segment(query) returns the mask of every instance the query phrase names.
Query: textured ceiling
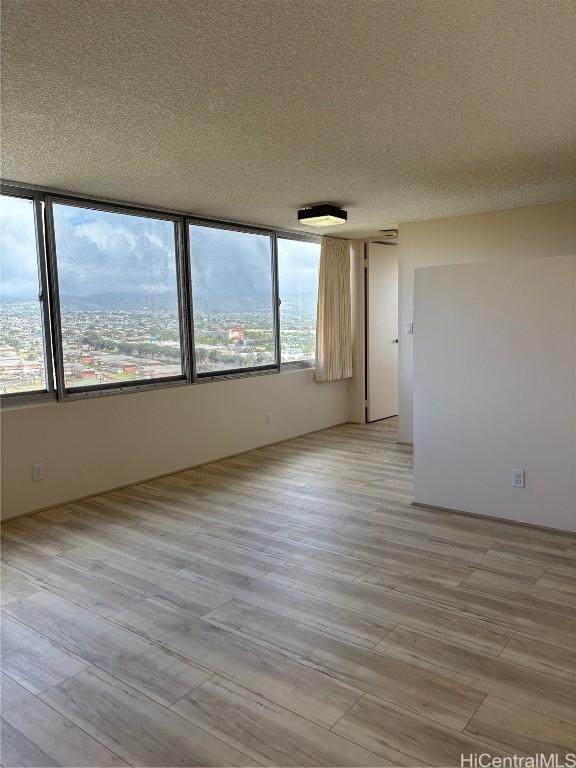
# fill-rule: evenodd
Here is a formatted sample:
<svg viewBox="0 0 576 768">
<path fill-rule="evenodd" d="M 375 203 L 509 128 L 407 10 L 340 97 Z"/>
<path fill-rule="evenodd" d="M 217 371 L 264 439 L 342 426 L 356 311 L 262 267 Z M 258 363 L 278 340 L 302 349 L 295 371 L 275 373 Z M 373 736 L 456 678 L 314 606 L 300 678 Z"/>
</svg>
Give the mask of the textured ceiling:
<svg viewBox="0 0 576 768">
<path fill-rule="evenodd" d="M 296 208 L 311 202 L 334 201 L 349 208 L 349 224 L 333 229 L 334 234 L 369 235 L 403 221 L 483 211 L 567 199 L 576 196 L 576 2 L 569 0 L 150 0 L 2 0 L 2 176 L 7 179 L 179 209 L 211 216 L 297 229 Z"/>
</svg>

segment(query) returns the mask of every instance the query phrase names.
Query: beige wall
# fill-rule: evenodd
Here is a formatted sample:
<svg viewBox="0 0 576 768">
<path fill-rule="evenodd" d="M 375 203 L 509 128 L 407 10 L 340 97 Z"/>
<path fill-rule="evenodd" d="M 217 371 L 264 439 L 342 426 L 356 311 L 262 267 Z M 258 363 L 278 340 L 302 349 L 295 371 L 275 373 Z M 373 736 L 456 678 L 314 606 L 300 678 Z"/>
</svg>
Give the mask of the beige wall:
<svg viewBox="0 0 576 768">
<path fill-rule="evenodd" d="M 399 349 L 400 391 L 400 441 L 412 442 L 413 337 L 405 335 L 405 322 L 413 319 L 413 299 L 414 271 L 416 267 L 494 260 L 502 260 L 576 253 L 576 201 L 562 203 L 527 207 L 476 215 L 440 219 L 402 224 L 399 229 L 400 258 L 399 297 L 400 345 Z"/>
<path fill-rule="evenodd" d="M 416 269 L 415 287 L 414 398 L 415 498 L 418 502 L 547 526 L 576 531 L 576 255 Z M 526 470 L 526 488 L 512 488 L 512 468 Z"/>
<path fill-rule="evenodd" d="M 61 403 L 53 403 L 7 409 L 2 414 L 2 518 L 6 519 L 35 510 L 177 470 L 347 421 L 349 416 L 349 381 L 314 384 L 313 371 L 308 369 L 261 376 Z M 41 462 L 45 465 L 45 481 L 32 481 L 32 464 Z M 271 424 L 266 426 L 264 414 L 271 413 Z"/>
</svg>

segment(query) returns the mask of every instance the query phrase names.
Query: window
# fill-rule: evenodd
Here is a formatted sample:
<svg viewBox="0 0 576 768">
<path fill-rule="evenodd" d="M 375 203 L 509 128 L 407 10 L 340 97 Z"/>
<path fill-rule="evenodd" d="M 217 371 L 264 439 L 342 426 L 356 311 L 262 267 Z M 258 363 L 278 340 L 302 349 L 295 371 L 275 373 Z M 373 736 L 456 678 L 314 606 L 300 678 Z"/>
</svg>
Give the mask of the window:
<svg viewBox="0 0 576 768">
<path fill-rule="evenodd" d="M 63 374 L 66 389 L 116 386 L 131 382 L 183 377 L 183 371 L 176 250 L 175 224 L 173 220 L 84 207 L 55 201 L 52 206 L 57 267 Z"/>
<path fill-rule="evenodd" d="M 320 252 L 320 243 L 278 238 L 278 262 L 279 284 L 281 302 L 280 309 L 280 339 L 282 363 L 301 362 L 313 362 L 315 358 L 316 326 L 316 317 Z"/>
<path fill-rule="evenodd" d="M 48 397 L 70 398 L 184 382 L 202 378 L 280 370 L 280 363 L 314 364 L 316 316 L 320 246 L 313 238 L 280 236 L 271 231 L 224 223 L 198 221 L 181 214 L 52 193 L 4 182 L 0 194 L 0 393 L 5 404 Z"/>
<path fill-rule="evenodd" d="M 43 301 L 41 297 L 41 271 L 45 268 L 38 255 L 44 251 L 38 247 L 37 235 L 35 201 L 31 199 L 0 195 L 0 268 L 1 272 L 0 295 L 0 394 L 10 394 L 47 391 L 48 386 L 47 373 L 50 369 L 45 353 Z"/>
<path fill-rule="evenodd" d="M 194 321 L 194 333 L 197 375 L 203 376 L 211 373 L 276 367 L 278 363 L 276 347 L 276 313 L 275 309 L 272 248 L 272 237 L 268 235 L 192 224 L 189 228 L 189 235 Z"/>
</svg>

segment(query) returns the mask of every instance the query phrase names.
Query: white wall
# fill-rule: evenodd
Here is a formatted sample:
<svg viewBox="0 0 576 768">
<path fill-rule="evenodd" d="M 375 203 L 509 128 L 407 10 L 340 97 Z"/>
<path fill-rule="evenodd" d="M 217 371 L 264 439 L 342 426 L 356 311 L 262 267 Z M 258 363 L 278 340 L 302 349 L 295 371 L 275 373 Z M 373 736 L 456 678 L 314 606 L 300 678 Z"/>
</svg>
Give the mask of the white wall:
<svg viewBox="0 0 576 768">
<path fill-rule="evenodd" d="M 7 409 L 2 413 L 2 520 L 25 513 L 188 467 L 347 421 L 349 416 L 349 381 L 315 384 L 312 370 L 308 369 L 145 392 Z M 39 482 L 32 482 L 32 464 L 44 462 L 46 478 Z M 271 412 L 271 425 L 265 425 L 265 411 Z"/>
<path fill-rule="evenodd" d="M 417 269 L 415 284 L 414 430 L 415 446 L 415 498 L 417 502 L 525 522 L 576 531 L 576 256 L 564 256 Z M 512 468 L 526 469 L 526 487 L 518 490 L 511 485 Z"/>
<path fill-rule="evenodd" d="M 412 411 L 413 337 L 405 335 L 405 322 L 413 319 L 413 293 L 414 271 L 416 267 L 493 260 L 498 261 L 531 257 L 562 255 L 576 252 L 576 201 L 562 203 L 527 207 L 481 214 L 400 224 L 399 231 L 400 265 L 399 286 L 399 300 L 400 342 L 399 353 L 400 385 L 399 439 L 404 442 L 412 442 Z M 415 334 L 420 331 L 415 325 Z"/>
</svg>

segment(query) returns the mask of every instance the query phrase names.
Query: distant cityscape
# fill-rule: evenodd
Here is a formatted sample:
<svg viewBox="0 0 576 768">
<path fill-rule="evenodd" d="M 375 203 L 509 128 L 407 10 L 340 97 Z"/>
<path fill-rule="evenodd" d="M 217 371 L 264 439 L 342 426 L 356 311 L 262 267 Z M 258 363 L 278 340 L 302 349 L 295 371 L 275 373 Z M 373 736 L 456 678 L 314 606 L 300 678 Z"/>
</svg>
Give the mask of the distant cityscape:
<svg viewBox="0 0 576 768">
<path fill-rule="evenodd" d="M 41 312 L 39 302 L 6 303 L 0 304 L 0 393 L 41 390 L 46 388 L 43 351 L 43 333 Z"/>
<path fill-rule="evenodd" d="M 153 379 L 180 375 L 182 371 L 178 314 L 174 311 L 138 309 L 88 310 L 66 310 L 62 315 L 63 358 L 66 387 L 77 387 Z M 224 312 L 197 313 L 195 317 L 196 370 L 203 373 L 274 364 L 274 335 L 270 307 L 239 312 Z M 4 302 L 0 308 L 0 394 L 41 390 L 45 388 L 42 321 L 38 302 Z M 315 354 L 315 311 L 300 308 L 297 303 L 283 302 L 281 320 L 282 362 L 312 361 Z"/>
</svg>

